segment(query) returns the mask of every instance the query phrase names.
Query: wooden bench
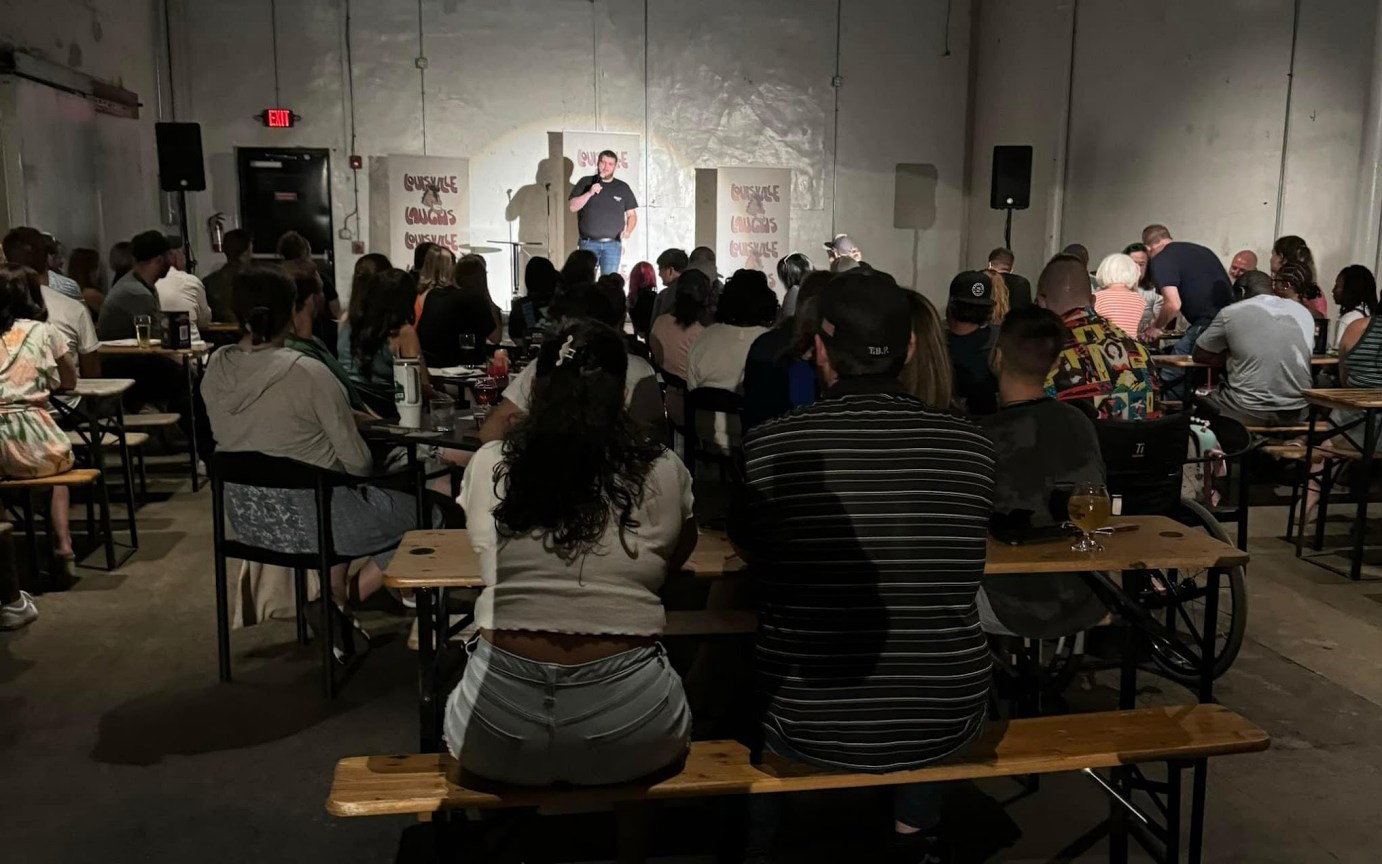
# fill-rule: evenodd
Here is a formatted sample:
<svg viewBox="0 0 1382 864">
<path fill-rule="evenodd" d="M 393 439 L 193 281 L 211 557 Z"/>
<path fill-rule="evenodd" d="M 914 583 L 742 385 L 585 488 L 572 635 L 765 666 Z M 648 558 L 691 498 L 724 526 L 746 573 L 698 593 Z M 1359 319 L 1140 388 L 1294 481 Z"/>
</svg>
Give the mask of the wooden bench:
<svg viewBox="0 0 1382 864">
<path fill-rule="evenodd" d="M 127 415 L 124 419 L 124 425 L 126 429 L 164 428 L 174 426 L 182 419 L 178 413 L 140 413 Z"/>
<path fill-rule="evenodd" d="M 59 487 L 97 487 L 97 501 L 100 511 L 100 523 L 107 560 L 107 570 L 114 570 L 117 565 L 107 492 L 102 471 L 94 468 L 74 468 L 63 473 L 41 478 L 16 478 L 0 480 L 0 494 L 8 492 L 18 492 L 18 503 L 15 511 L 25 531 L 29 554 L 31 573 L 37 574 L 39 570 L 39 556 L 36 521 L 32 497 L 37 491 Z M 92 526 L 89 518 L 88 529 Z"/>
<path fill-rule="evenodd" d="M 338 763 L 326 807 L 333 816 L 346 817 L 441 813 L 458 808 L 495 809 L 569 803 L 596 804 L 748 794 L 771 794 L 1056 773 L 1118 769 L 1149 763 L 1168 763 L 1170 775 L 1165 789 L 1172 818 L 1161 829 L 1179 848 L 1181 771 L 1189 764 L 1213 757 L 1266 750 L 1270 742 L 1265 731 L 1220 705 L 1204 704 L 1032 718 L 990 723 L 978 740 L 961 754 L 924 769 L 883 774 L 831 772 L 767 756 L 762 764 L 753 764 L 746 746 L 736 741 L 693 742 L 685 767 L 675 776 L 653 783 L 634 783 L 602 787 L 507 787 L 465 777 L 452 757 L 446 754 L 375 756 L 347 758 Z M 1112 801 L 1111 822 L 1115 831 L 1123 824 L 1123 803 Z M 1201 837 L 1203 800 L 1192 818 L 1191 839 Z M 1115 783 L 1128 782 L 1128 771 L 1116 771 Z"/>
<path fill-rule="evenodd" d="M 1266 445 L 1260 448 L 1261 452 L 1271 457 L 1287 461 L 1297 461 L 1305 459 L 1307 447 L 1304 443 L 1287 443 Z M 1350 448 L 1342 448 L 1326 445 L 1318 445 L 1313 448 L 1315 453 L 1321 454 L 1330 458 L 1354 461 L 1361 459 L 1361 454 L 1357 451 Z"/>
<path fill-rule="evenodd" d="M 1311 427 L 1307 424 L 1298 424 L 1283 426 L 1265 426 L 1245 425 L 1245 429 L 1250 433 L 1261 436 L 1282 435 L 1296 435 L 1310 433 Z"/>
</svg>

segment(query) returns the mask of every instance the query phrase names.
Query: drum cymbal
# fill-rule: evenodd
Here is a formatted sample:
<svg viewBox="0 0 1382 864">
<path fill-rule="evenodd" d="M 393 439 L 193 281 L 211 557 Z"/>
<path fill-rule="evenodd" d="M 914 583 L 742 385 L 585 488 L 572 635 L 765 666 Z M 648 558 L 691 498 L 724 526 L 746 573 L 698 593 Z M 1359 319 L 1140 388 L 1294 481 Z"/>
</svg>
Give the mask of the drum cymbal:
<svg viewBox="0 0 1382 864">
<path fill-rule="evenodd" d="M 500 248 L 487 246 L 473 245 L 462 245 L 458 248 L 464 252 L 471 254 L 476 254 L 480 255 L 497 253 L 502 251 Z"/>
</svg>

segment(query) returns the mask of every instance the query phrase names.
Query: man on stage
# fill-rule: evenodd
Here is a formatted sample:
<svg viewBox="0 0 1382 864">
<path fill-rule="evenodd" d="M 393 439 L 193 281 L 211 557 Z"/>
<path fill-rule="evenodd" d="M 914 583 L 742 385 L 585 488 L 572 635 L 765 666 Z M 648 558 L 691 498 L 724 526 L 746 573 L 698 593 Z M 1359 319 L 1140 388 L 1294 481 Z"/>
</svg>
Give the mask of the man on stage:
<svg viewBox="0 0 1382 864">
<path fill-rule="evenodd" d="M 598 174 L 586 177 L 577 182 L 570 196 L 569 211 L 578 214 L 579 248 L 594 252 L 598 258 L 601 275 L 618 273 L 622 251 L 622 240 L 631 236 L 637 224 L 637 202 L 632 189 L 625 182 L 614 177 L 619 158 L 613 151 L 605 150 L 600 153 L 597 162 Z"/>
</svg>

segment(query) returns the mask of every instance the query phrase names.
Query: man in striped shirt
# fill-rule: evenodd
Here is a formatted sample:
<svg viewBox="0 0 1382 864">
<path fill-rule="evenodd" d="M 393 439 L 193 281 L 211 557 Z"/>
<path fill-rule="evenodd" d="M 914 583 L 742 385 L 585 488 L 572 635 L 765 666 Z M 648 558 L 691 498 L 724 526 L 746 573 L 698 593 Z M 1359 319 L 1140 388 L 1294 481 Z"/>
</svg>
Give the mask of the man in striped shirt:
<svg viewBox="0 0 1382 864">
<path fill-rule="evenodd" d="M 755 427 L 744 439 L 748 483 L 730 521 L 731 536 L 752 568 L 759 603 L 758 669 L 766 707 L 762 725 L 767 749 L 789 759 L 827 768 L 883 773 L 920 767 L 964 748 L 984 726 L 991 660 L 975 607 L 994 487 L 994 454 L 989 440 L 971 423 L 929 407 L 907 393 L 896 377 L 915 347 L 906 296 L 889 275 L 873 271 L 855 271 L 835 277 L 821 294 L 814 359 L 826 389 L 820 401 Z M 932 830 L 938 817 L 941 787 L 932 784 L 899 788 L 894 812 L 901 860 L 939 862 Z M 773 822 L 755 811 L 751 847 L 770 841 Z"/>
</svg>

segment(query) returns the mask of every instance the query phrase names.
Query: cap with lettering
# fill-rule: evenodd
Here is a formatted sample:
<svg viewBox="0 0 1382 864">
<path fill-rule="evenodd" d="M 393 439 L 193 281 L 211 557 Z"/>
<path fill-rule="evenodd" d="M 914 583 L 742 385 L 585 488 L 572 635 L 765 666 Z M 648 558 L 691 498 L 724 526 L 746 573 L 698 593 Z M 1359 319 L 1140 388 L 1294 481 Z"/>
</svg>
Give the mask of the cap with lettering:
<svg viewBox="0 0 1382 864">
<path fill-rule="evenodd" d="M 891 275 L 870 269 L 860 268 L 836 276 L 826 285 L 819 297 L 820 335 L 830 352 L 842 352 L 862 361 L 890 360 L 898 370 L 905 362 L 911 335 L 911 310 L 906 296 Z"/>
<path fill-rule="evenodd" d="M 949 300 L 953 302 L 984 306 L 993 306 L 994 302 L 992 281 L 987 273 L 980 271 L 967 271 L 959 274 L 952 280 L 949 292 Z"/>
</svg>

